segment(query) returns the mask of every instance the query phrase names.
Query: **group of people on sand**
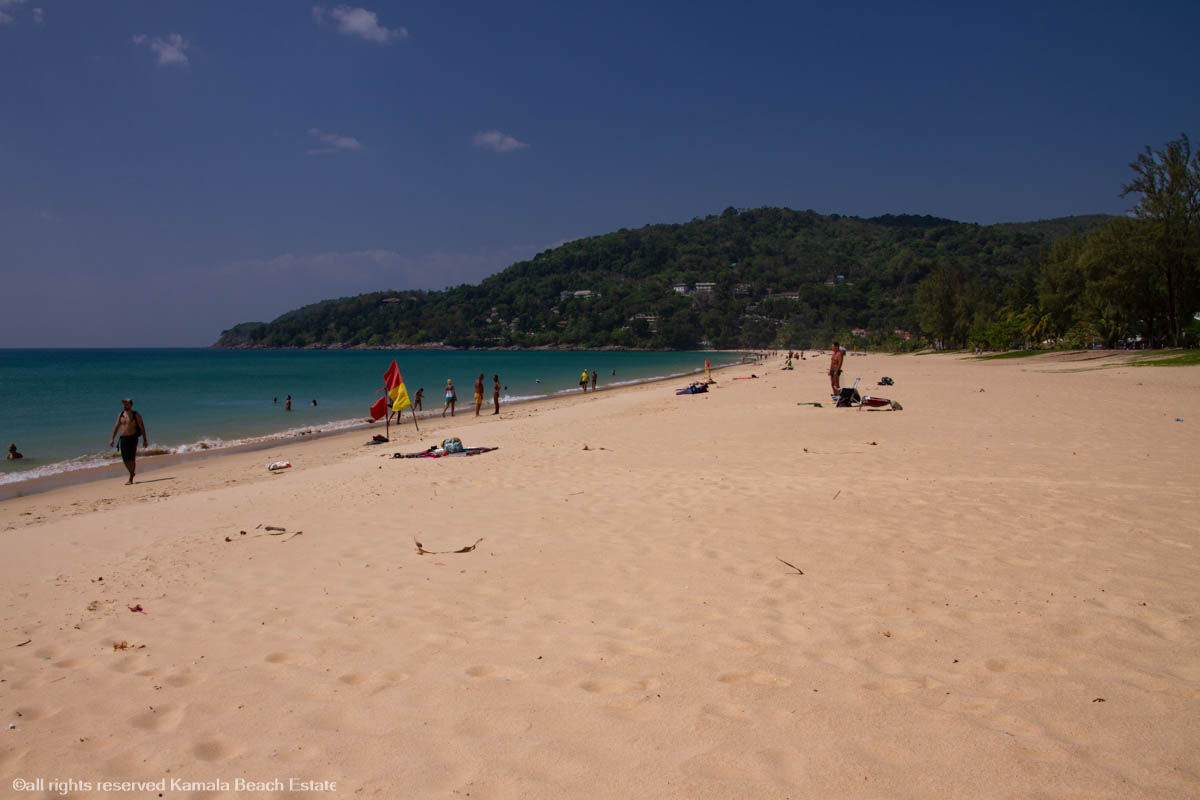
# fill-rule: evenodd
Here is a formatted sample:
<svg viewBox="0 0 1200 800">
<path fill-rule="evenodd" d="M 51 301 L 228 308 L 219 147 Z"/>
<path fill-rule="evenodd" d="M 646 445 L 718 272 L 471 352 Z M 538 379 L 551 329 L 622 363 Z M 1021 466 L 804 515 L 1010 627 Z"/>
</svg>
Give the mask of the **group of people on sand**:
<svg viewBox="0 0 1200 800">
<path fill-rule="evenodd" d="M 455 409 L 457 397 L 452 379 L 447 379 L 445 390 L 445 404 L 441 415 L 446 416 L 446 411 L 449 410 L 452 417 L 455 416 Z M 474 383 L 475 416 L 479 416 L 484 402 L 484 386 L 485 374 L 480 373 Z M 494 409 L 493 414 L 498 416 L 500 408 L 500 401 L 501 385 L 498 375 L 493 375 L 492 397 Z M 420 409 L 419 402 L 414 405 L 416 409 Z M 418 390 L 419 398 L 423 390 Z"/>
</svg>

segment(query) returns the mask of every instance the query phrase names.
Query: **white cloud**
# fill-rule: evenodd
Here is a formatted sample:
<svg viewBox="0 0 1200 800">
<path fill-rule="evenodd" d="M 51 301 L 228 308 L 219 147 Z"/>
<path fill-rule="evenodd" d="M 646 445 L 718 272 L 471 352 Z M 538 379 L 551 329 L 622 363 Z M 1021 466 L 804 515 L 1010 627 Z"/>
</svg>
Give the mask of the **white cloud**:
<svg viewBox="0 0 1200 800">
<path fill-rule="evenodd" d="M 313 6 L 312 12 L 314 20 L 319 24 L 324 24 L 327 16 L 337 23 L 338 31 L 344 35 L 357 36 L 378 43 L 385 44 L 394 39 L 408 38 L 408 31 L 403 27 L 387 28 L 380 25 L 376 13 L 365 9 L 339 5 L 327 11 L 323 6 Z"/>
<path fill-rule="evenodd" d="M 356 138 L 337 134 L 324 132 L 312 127 L 307 133 L 321 145 L 307 151 L 307 155 L 319 155 L 364 149 L 362 144 Z"/>
<path fill-rule="evenodd" d="M 190 46 L 180 34 L 168 34 L 166 39 L 159 37 L 150 38 L 141 34 L 137 34 L 132 37 L 133 43 L 138 44 L 149 42 L 149 47 L 158 56 L 158 65 L 167 65 L 174 64 L 185 65 L 189 63 L 185 50 Z"/>
<path fill-rule="evenodd" d="M 479 148 L 500 152 L 506 152 L 529 147 L 529 144 L 496 130 L 476 133 L 473 138 L 473 146 Z"/>
</svg>

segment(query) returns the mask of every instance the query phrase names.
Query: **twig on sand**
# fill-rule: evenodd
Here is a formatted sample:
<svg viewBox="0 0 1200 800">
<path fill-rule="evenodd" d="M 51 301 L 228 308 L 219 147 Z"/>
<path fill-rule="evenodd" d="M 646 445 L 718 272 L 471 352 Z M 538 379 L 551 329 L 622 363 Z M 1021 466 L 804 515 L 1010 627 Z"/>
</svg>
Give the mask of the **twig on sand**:
<svg viewBox="0 0 1200 800">
<path fill-rule="evenodd" d="M 839 495 L 841 490 L 838 490 L 835 494 L 832 499 L 835 500 L 836 500 Z"/>
<path fill-rule="evenodd" d="M 778 557 L 776 558 L 787 566 L 795 570 L 798 575 L 804 575 L 804 573 L 801 569 L 790 563 Z"/>
<path fill-rule="evenodd" d="M 296 531 L 294 534 L 287 539 L 281 540 L 284 542 L 290 541 L 290 540 L 303 533 L 303 531 Z"/>
<path fill-rule="evenodd" d="M 32 639 L 27 639 L 27 640 L 23 642 L 16 645 L 14 646 L 18 647 L 22 647 L 32 642 Z"/>
<path fill-rule="evenodd" d="M 449 551 L 434 551 L 426 550 L 420 542 L 414 538 L 414 542 L 417 549 L 418 555 L 433 554 L 452 554 L 467 553 L 473 551 L 479 543 L 483 541 L 483 538 L 477 539 L 475 543 L 457 550 Z"/>
<path fill-rule="evenodd" d="M 264 527 L 264 530 L 269 531 L 275 531 L 286 532 L 286 528 L 282 527 L 268 525 Z"/>
</svg>

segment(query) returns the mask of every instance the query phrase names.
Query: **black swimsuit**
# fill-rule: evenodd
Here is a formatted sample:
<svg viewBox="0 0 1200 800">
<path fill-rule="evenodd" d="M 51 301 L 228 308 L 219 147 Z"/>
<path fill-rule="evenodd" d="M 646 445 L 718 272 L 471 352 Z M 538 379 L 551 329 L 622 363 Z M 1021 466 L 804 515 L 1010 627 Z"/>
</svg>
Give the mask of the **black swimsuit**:
<svg viewBox="0 0 1200 800">
<path fill-rule="evenodd" d="M 121 435 L 119 439 L 121 457 L 123 461 L 134 461 L 136 457 L 137 443 L 140 436 L 141 427 L 139 423 L 137 412 L 132 412 L 129 418 L 137 425 L 138 432 L 131 435 Z"/>
</svg>

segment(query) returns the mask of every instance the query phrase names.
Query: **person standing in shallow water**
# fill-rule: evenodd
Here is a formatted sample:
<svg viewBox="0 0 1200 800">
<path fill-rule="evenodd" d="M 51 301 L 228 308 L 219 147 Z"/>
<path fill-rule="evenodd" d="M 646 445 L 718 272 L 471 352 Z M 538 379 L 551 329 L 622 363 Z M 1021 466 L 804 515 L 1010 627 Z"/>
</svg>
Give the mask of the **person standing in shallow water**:
<svg viewBox="0 0 1200 800">
<path fill-rule="evenodd" d="M 482 373 L 477 376 L 474 386 L 475 415 L 479 416 L 483 401 L 484 383 L 484 374 Z"/>
<path fill-rule="evenodd" d="M 584 393 L 588 392 L 587 391 L 589 380 L 589 372 L 585 369 L 581 374 L 579 383 Z"/>
<path fill-rule="evenodd" d="M 593 392 L 597 390 L 598 380 L 598 373 L 594 368 L 591 372 L 591 385 Z"/>
<path fill-rule="evenodd" d="M 120 451 L 123 462 L 129 474 L 127 485 L 133 484 L 136 470 L 136 453 L 139 434 L 142 439 L 143 447 L 148 447 L 148 438 L 143 420 L 140 413 L 132 409 L 133 402 L 129 397 L 122 400 L 123 410 L 119 415 L 113 429 L 109 446 L 113 446 L 119 430 L 120 432 Z"/>
<path fill-rule="evenodd" d="M 499 405 L 501 386 L 499 380 L 498 375 L 493 375 L 493 397 L 494 409 L 493 414 L 499 414 Z"/>
<path fill-rule="evenodd" d="M 448 378 L 445 389 L 445 405 L 442 412 L 442 417 L 444 417 L 447 409 L 450 410 L 452 418 L 455 414 L 454 411 L 456 400 L 456 393 L 451 379 Z"/>
</svg>

